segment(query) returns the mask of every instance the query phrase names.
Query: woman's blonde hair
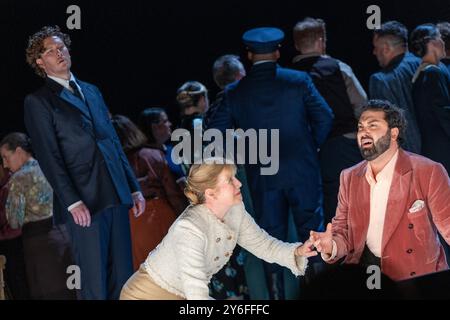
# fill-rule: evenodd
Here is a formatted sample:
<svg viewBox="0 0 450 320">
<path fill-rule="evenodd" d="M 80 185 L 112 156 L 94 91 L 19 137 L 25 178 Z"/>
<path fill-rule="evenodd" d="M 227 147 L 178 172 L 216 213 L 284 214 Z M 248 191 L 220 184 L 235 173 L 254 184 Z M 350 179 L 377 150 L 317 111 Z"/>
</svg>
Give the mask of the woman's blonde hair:
<svg viewBox="0 0 450 320">
<path fill-rule="evenodd" d="M 236 172 L 236 167 L 232 162 L 219 158 L 205 159 L 202 164 L 193 164 L 190 169 L 187 180 L 187 185 L 184 191 L 184 193 L 192 205 L 203 204 L 205 201 L 205 192 L 208 188 L 212 189 L 216 187 L 218 181 L 218 177 L 224 169 L 229 170 L 235 174 Z"/>
</svg>

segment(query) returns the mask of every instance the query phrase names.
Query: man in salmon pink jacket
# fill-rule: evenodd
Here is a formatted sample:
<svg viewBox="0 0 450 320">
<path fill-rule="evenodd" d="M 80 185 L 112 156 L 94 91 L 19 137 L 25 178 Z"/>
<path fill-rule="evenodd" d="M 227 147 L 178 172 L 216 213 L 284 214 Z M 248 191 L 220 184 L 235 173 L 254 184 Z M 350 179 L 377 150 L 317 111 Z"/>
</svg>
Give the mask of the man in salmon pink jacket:
<svg viewBox="0 0 450 320">
<path fill-rule="evenodd" d="M 324 260 L 329 263 L 334 263 L 342 259 L 346 264 L 378 265 L 383 273 L 396 281 L 442 270 L 449 269 L 443 247 L 439 240 L 438 231 L 446 242 L 450 244 L 450 182 L 448 174 L 442 165 L 424 157 L 404 151 L 400 146 L 404 138 L 405 121 L 402 111 L 387 101 L 371 100 L 363 109 L 358 124 L 358 144 L 365 161 L 341 172 L 338 206 L 335 216 L 324 233 L 311 232 L 311 237 Z"/>
</svg>

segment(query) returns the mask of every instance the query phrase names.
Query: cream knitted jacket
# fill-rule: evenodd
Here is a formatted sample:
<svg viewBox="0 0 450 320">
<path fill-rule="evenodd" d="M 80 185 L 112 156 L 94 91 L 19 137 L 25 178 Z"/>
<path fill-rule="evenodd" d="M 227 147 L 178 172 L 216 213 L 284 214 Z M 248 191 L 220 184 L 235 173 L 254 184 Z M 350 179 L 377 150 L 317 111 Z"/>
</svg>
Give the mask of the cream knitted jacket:
<svg viewBox="0 0 450 320">
<path fill-rule="evenodd" d="M 302 243 L 285 243 L 270 236 L 256 224 L 254 220 L 246 211 L 242 203 L 233 207 L 226 214 L 222 222 L 204 205 L 189 206 L 174 223 L 163 240 L 149 255 L 144 263 L 147 272 L 158 285 L 170 292 L 186 299 L 210 299 L 208 285 L 213 274 L 219 271 L 228 261 L 237 243 L 256 256 L 270 263 L 277 263 L 290 269 L 295 276 L 304 275 L 307 265 L 307 259 L 303 257 L 296 257 L 293 252 Z"/>
</svg>

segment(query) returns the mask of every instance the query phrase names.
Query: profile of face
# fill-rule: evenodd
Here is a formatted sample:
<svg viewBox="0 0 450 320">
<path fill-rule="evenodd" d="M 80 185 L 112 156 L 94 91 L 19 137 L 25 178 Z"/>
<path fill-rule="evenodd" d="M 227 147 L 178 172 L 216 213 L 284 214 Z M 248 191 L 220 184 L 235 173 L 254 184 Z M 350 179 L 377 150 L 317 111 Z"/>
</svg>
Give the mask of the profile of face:
<svg viewBox="0 0 450 320">
<path fill-rule="evenodd" d="M 172 124 L 171 123 L 168 118 L 167 114 L 165 112 L 161 112 L 159 122 L 155 124 L 152 124 L 152 132 L 155 139 L 158 144 L 163 144 L 169 140 L 172 132 L 171 129 Z"/>
<path fill-rule="evenodd" d="M 216 206 L 226 207 L 230 207 L 234 205 L 238 204 L 242 202 L 242 196 L 240 190 L 242 185 L 240 181 L 236 178 L 233 171 L 226 168 L 219 175 L 217 181 L 218 181 L 214 189 L 209 189 L 205 190 L 205 195 L 214 201 Z"/>
<path fill-rule="evenodd" d="M 374 35 L 372 43 L 373 45 L 373 53 L 376 57 L 380 66 L 380 67 L 384 67 L 388 65 L 389 61 L 389 53 L 390 49 L 388 45 L 384 39 L 376 35 Z"/>
<path fill-rule="evenodd" d="M 43 69 L 48 76 L 59 76 L 64 75 L 68 73 L 71 67 L 71 59 L 68 48 L 64 44 L 63 40 L 56 36 L 52 36 L 44 39 L 43 44 L 44 50 L 36 61 L 39 67 Z"/>
<path fill-rule="evenodd" d="M 2 159 L 4 168 L 9 170 L 14 173 L 18 171 L 23 165 L 26 161 L 27 160 L 25 156 L 26 152 L 21 148 L 19 147 L 15 149 L 17 150 L 12 151 L 8 149 L 6 145 L 4 145 L 0 148 L 0 152 Z"/>
<path fill-rule="evenodd" d="M 374 160 L 389 149 L 393 140 L 397 139 L 399 131 L 398 128 L 394 128 L 390 129 L 387 122 L 383 111 L 365 111 L 361 116 L 358 125 L 358 131 L 357 136 L 358 144 L 362 157 L 367 160 L 370 161 Z"/>
<path fill-rule="evenodd" d="M 434 39 L 430 40 L 427 44 L 427 52 L 430 53 L 435 56 L 437 60 L 440 60 L 446 57 L 446 51 L 445 44 L 440 34 Z"/>
<path fill-rule="evenodd" d="M 321 37 L 316 40 L 316 47 L 318 52 L 322 54 L 326 54 L 326 39 L 325 37 Z"/>
</svg>

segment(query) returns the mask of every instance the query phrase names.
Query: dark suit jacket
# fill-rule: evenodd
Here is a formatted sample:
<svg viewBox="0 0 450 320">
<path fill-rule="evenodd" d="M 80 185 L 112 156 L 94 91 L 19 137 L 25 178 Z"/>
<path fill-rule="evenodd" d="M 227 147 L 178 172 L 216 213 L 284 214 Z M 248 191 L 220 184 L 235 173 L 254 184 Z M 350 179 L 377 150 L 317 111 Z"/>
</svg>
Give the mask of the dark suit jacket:
<svg viewBox="0 0 450 320">
<path fill-rule="evenodd" d="M 447 171 L 450 171 L 450 76 L 442 66 L 435 66 L 431 65 L 422 70 L 414 83 L 412 94 L 422 139 L 422 155 L 443 164 Z"/>
<path fill-rule="evenodd" d="M 210 128 L 217 128 L 223 131 L 228 128 L 257 129 L 279 129 L 279 170 L 277 174 L 264 176 L 260 175 L 261 164 L 253 165 L 246 164 L 246 172 L 251 186 L 257 186 L 259 190 L 274 190 L 294 187 L 300 188 L 303 195 L 316 199 L 320 193 L 320 175 L 317 154 L 317 150 L 326 139 L 333 123 L 333 115 L 332 111 L 315 87 L 309 75 L 303 72 L 282 68 L 272 61 L 253 66 L 246 77 L 226 88 L 222 103 L 210 123 Z"/>
<path fill-rule="evenodd" d="M 93 214 L 106 208 L 123 204 L 129 206 L 133 204 L 131 192 L 141 191 L 139 185 L 127 160 L 115 131 L 110 121 L 107 107 L 98 88 L 93 85 L 77 80 L 87 102 L 84 102 L 62 86 L 47 77 L 45 85 L 25 98 L 24 110 L 26 127 L 32 140 L 33 150 L 44 174 L 54 190 L 54 215 L 56 224 L 65 222 L 68 214 L 67 207 L 81 199 Z"/>
<path fill-rule="evenodd" d="M 307 72 L 311 77 L 315 85 L 319 92 L 332 109 L 335 117 L 333 127 L 328 137 L 330 138 L 357 131 L 357 121 L 354 114 L 354 110 L 347 92 L 347 87 L 338 60 L 328 56 L 321 56 L 320 55 L 303 58 L 293 63 L 292 68 L 301 71 Z"/>
<path fill-rule="evenodd" d="M 410 52 L 399 55 L 391 60 L 387 66 L 378 72 L 371 75 L 369 85 L 369 93 L 370 99 L 381 99 L 390 101 L 405 111 L 405 115 L 408 125 L 406 130 L 404 148 L 409 151 L 417 153 L 421 153 L 421 142 L 420 131 L 417 122 L 418 119 L 414 107 L 412 96 L 412 79 L 416 70 L 419 66 L 421 60 Z"/>
</svg>

